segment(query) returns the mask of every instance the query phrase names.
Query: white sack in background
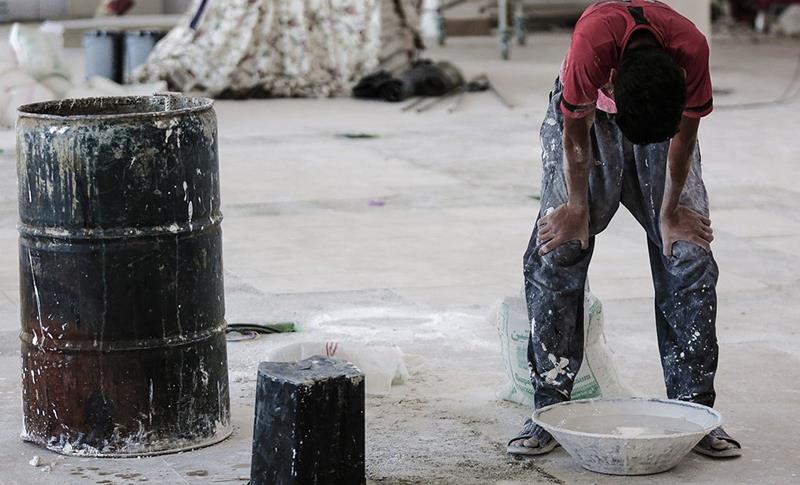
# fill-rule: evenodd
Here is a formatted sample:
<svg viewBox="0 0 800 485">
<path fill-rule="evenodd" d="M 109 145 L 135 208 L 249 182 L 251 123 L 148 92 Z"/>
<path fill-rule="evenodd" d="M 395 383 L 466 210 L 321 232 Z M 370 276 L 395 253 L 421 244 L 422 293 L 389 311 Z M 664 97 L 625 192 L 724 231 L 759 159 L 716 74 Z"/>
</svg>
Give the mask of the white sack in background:
<svg viewBox="0 0 800 485">
<path fill-rule="evenodd" d="M 15 23 L 12 27 L 9 37 L 9 41 L 15 55 L 18 66 L 38 81 L 43 83 L 58 95 L 62 94 L 71 86 L 71 73 L 68 65 L 63 56 L 63 36 L 59 33 L 45 30 L 35 27 Z"/>
<path fill-rule="evenodd" d="M 17 118 L 17 108 L 22 105 L 56 99 L 110 96 L 145 95 L 166 91 L 166 83 L 160 82 L 147 84 L 121 85 L 102 77 L 94 77 L 82 84 L 73 84 L 69 67 L 64 58 L 63 51 L 63 35 L 50 24 L 44 24 L 39 28 L 14 23 L 11 29 L 9 37 L 10 50 L 0 49 L 0 127 L 13 127 Z"/>
<path fill-rule="evenodd" d="M 0 73 L 0 126 L 5 127 L 13 127 L 17 118 L 17 107 L 21 105 L 54 99 L 55 95 L 51 90 L 24 71 L 18 68 L 14 68 Z"/>
<path fill-rule="evenodd" d="M 781 14 L 777 22 L 777 29 L 786 36 L 796 36 L 800 35 L 800 5 L 789 5 Z"/>
</svg>

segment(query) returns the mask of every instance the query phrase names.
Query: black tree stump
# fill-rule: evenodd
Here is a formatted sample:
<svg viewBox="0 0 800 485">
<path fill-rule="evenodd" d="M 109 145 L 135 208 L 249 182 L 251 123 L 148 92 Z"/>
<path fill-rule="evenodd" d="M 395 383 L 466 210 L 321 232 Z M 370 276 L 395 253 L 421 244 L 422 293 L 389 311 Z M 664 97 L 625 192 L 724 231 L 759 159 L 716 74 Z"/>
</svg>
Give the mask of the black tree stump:
<svg viewBox="0 0 800 485">
<path fill-rule="evenodd" d="M 347 362 L 321 357 L 313 357 L 297 363 L 280 363 L 264 362 L 259 365 L 257 387 L 251 474 L 251 485 L 356 485 L 365 483 L 365 423 L 364 418 L 365 398 L 364 375 L 358 368 Z"/>
</svg>

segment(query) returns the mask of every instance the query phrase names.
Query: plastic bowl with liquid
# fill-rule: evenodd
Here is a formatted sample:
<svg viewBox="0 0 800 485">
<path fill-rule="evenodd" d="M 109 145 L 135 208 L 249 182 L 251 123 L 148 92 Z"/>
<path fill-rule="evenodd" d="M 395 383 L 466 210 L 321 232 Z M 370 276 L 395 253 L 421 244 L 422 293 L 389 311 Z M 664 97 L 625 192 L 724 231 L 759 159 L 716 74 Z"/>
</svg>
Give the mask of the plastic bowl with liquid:
<svg viewBox="0 0 800 485">
<path fill-rule="evenodd" d="M 537 410 L 533 417 L 534 421 L 552 434 L 565 450 L 585 468 L 595 472 L 617 475 L 639 475 L 659 473 L 670 469 L 677 465 L 706 434 L 721 424 L 721 415 L 713 409 L 697 404 L 674 400 L 639 398 L 593 399 L 563 402 Z"/>
</svg>

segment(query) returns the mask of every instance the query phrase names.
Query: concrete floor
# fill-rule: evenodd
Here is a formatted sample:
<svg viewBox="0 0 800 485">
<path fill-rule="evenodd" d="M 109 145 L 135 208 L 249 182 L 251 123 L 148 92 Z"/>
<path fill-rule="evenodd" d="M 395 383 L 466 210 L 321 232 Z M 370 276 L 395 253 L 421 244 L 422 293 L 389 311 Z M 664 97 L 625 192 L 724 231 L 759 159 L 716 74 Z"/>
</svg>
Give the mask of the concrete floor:
<svg viewBox="0 0 800 485">
<path fill-rule="evenodd" d="M 792 75 L 800 41 L 714 38 L 713 72 L 716 86 L 734 91 L 716 96 L 718 111 L 701 124 L 701 140 L 716 236 L 714 248 L 721 270 L 718 332 L 721 346 L 717 407 L 724 415 L 728 430 L 744 443 L 744 457 L 720 463 L 691 454 L 673 471 L 647 478 L 608 477 L 584 471 L 562 450 L 534 460 L 508 458 L 503 447 L 530 410 L 494 398 L 504 379 L 496 332 L 485 316 L 493 301 L 520 291 L 522 256 L 536 212 L 540 168 L 538 132 L 551 83 L 569 39 L 567 34 L 535 34 L 510 62 L 498 61 L 493 38 L 452 39 L 448 48 L 431 51 L 432 57 L 453 59 L 470 74 L 485 72 L 518 107 L 509 112 L 488 94 L 470 95 L 459 112 L 400 113 L 400 106 L 343 99 L 218 102 L 219 116 L 228 321 L 292 319 L 304 325 L 304 333 L 230 344 L 234 436 L 219 445 L 195 452 L 144 459 L 103 460 L 62 457 L 21 442 L 16 235 L 16 197 L 13 131 L 0 132 L 0 283 L 0 484 L 60 483 L 245 483 L 249 470 L 255 367 L 266 350 L 290 341 L 337 338 L 343 341 L 395 343 L 405 352 L 412 378 L 385 398 L 368 398 L 368 478 L 374 484 L 683 483 L 800 483 L 800 349 L 797 324 L 800 289 L 796 241 L 800 235 L 797 103 L 749 110 L 723 110 L 722 105 L 777 97 Z M 593 289 L 605 304 L 606 333 L 623 377 L 643 395 L 664 395 L 652 314 L 652 294 L 644 233 L 623 208 L 599 239 L 590 275 Z M 347 139 L 337 135 L 362 132 L 380 136 L 373 139 Z M 35 454 L 51 469 L 27 464 Z M 334 310 L 352 314 L 359 309 L 362 315 L 337 319 Z"/>
</svg>

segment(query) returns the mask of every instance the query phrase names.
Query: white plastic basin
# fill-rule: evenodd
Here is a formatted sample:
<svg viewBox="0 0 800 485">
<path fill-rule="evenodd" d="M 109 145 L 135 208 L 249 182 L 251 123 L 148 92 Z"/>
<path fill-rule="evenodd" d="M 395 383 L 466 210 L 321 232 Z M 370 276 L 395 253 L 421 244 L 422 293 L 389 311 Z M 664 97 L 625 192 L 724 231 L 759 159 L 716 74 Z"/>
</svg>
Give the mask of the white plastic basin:
<svg viewBox="0 0 800 485">
<path fill-rule="evenodd" d="M 660 473 L 676 466 L 706 434 L 720 425 L 722 417 L 717 411 L 702 405 L 673 400 L 640 398 L 624 398 L 620 399 L 590 399 L 565 402 L 539 409 L 533 414 L 533 420 L 554 436 L 564 449 L 586 469 L 596 472 L 615 475 L 639 475 Z"/>
</svg>

